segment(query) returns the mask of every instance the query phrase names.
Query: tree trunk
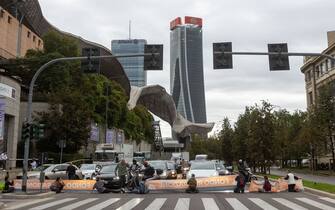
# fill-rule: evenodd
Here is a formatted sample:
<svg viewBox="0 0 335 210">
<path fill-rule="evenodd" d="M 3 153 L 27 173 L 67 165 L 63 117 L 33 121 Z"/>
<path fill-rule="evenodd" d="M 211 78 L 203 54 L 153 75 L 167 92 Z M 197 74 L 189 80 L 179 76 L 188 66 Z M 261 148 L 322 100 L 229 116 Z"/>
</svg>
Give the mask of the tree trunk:
<svg viewBox="0 0 335 210">
<path fill-rule="evenodd" d="M 332 136 L 332 130 L 329 126 L 328 129 L 329 138 L 330 142 L 331 148 L 333 163 L 332 161 L 332 166 L 330 164 L 329 167 L 332 167 L 332 168 L 335 172 L 335 162 L 334 164 L 335 157 L 334 144 Z"/>
</svg>

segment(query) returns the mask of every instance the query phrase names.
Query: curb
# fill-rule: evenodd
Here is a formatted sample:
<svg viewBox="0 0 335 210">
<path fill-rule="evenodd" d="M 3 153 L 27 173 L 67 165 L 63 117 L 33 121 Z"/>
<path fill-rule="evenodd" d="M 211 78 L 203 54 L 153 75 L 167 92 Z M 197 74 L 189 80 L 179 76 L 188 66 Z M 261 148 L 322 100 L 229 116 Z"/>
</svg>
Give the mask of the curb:
<svg viewBox="0 0 335 210">
<path fill-rule="evenodd" d="M 55 192 L 46 192 L 48 193 L 32 194 L 3 194 L 2 197 L 4 199 L 22 199 L 39 198 L 44 198 L 52 196 L 56 194 Z M 0 206 L 1 208 L 1 203 Z"/>
<path fill-rule="evenodd" d="M 0 209 L 4 209 L 5 205 L 3 202 L 0 202 Z"/>
<path fill-rule="evenodd" d="M 335 194 L 319 190 L 307 187 L 304 186 L 305 193 L 306 192 L 307 192 L 317 195 L 321 196 L 325 196 L 335 198 Z"/>
</svg>

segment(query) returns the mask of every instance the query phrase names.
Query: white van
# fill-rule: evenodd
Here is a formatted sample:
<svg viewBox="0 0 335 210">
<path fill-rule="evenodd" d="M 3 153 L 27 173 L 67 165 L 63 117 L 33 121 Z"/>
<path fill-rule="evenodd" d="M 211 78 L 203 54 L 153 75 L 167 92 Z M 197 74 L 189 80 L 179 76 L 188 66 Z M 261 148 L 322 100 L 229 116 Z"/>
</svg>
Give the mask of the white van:
<svg viewBox="0 0 335 210">
<path fill-rule="evenodd" d="M 195 156 L 195 161 L 207 161 L 208 155 L 206 154 L 200 154 Z"/>
</svg>

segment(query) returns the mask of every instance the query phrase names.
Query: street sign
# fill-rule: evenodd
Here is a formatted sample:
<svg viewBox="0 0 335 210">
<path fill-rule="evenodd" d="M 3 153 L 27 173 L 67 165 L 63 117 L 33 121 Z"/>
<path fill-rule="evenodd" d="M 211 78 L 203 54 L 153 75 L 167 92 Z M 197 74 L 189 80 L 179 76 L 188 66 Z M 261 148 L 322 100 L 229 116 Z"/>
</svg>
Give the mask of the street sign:
<svg viewBox="0 0 335 210">
<path fill-rule="evenodd" d="M 163 45 L 145 45 L 145 54 L 152 54 L 144 56 L 144 70 L 163 70 Z M 158 56 L 157 54 L 158 52 Z"/>
<path fill-rule="evenodd" d="M 283 55 L 279 54 L 277 55 L 269 55 L 269 63 L 270 71 L 286 70 L 290 70 L 289 61 L 288 55 Z M 287 53 L 288 51 L 287 43 L 280 43 L 278 44 L 268 44 L 268 51 L 269 53 L 274 52 L 283 53 Z"/>
<path fill-rule="evenodd" d="M 89 57 L 94 56 L 100 56 L 100 50 L 97 48 L 82 48 L 82 56 L 87 56 L 87 59 L 85 60 L 81 60 L 81 68 L 82 72 L 87 73 L 99 73 L 100 71 L 100 59 L 92 59 Z"/>
<path fill-rule="evenodd" d="M 213 68 L 216 69 L 232 69 L 233 67 L 232 54 L 225 54 L 225 52 L 232 52 L 232 42 L 224 42 L 222 43 L 213 43 Z"/>
</svg>

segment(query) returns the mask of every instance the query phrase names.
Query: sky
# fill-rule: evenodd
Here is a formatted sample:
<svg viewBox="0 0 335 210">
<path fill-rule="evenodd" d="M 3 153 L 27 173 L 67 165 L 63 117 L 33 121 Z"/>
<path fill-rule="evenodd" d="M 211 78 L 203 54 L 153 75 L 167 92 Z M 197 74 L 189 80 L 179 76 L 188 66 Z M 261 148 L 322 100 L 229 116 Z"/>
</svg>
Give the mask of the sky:
<svg viewBox="0 0 335 210">
<path fill-rule="evenodd" d="M 164 71 L 148 71 L 148 85 L 157 84 L 163 86 L 169 93 L 170 83 L 170 62 L 169 58 L 170 50 L 170 34 L 169 25 L 170 21 L 177 17 L 191 16 L 203 18 L 203 54 L 205 89 L 207 121 L 216 123 L 211 135 L 219 130 L 223 118 L 228 117 L 232 123 L 236 122 L 238 115 L 244 112 L 246 106 L 250 106 L 265 100 L 277 107 L 291 111 L 298 110 L 306 110 L 306 100 L 304 76 L 300 71 L 303 61 L 303 57 L 290 57 L 290 71 L 269 72 L 268 56 L 237 55 L 233 57 L 234 69 L 218 70 L 213 70 L 212 43 L 217 42 L 232 42 L 234 51 L 256 51 L 267 52 L 267 43 L 288 43 L 288 52 L 320 52 L 327 47 L 327 31 L 335 30 L 334 16 L 335 0 L 307 0 L 301 1 L 283 0 L 279 1 L 269 0 L 176 0 L 161 1 L 157 0 L 95 0 L 39 0 L 44 15 L 49 22 L 60 29 L 80 36 L 88 40 L 101 44 L 110 49 L 112 39 L 127 39 L 129 35 L 128 24 L 130 19 L 132 24 L 131 38 L 138 39 L 146 39 L 149 44 L 164 44 Z M 171 136 L 171 129 L 169 125 L 161 121 L 162 137 Z"/>
</svg>

